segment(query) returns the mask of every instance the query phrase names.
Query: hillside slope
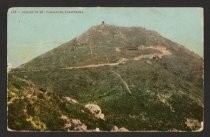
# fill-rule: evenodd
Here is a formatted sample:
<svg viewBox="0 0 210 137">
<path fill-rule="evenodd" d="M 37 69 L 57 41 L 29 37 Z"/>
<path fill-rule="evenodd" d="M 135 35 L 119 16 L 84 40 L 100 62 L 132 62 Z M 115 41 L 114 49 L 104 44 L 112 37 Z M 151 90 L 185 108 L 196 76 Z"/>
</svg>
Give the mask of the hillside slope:
<svg viewBox="0 0 210 137">
<path fill-rule="evenodd" d="M 92 27 L 86 32 L 66 43 L 48 52 L 9 72 L 9 82 L 15 83 L 12 77 L 17 77 L 28 81 L 32 81 L 36 86 L 50 93 L 56 94 L 56 96 L 69 96 L 77 100 L 83 104 L 94 104 L 99 105 L 104 115 L 104 120 L 103 125 L 99 124 L 100 129 L 109 131 L 112 126 L 116 125 L 120 127 L 124 127 L 129 130 L 134 131 L 156 130 L 161 131 L 181 130 L 183 131 L 198 130 L 201 126 L 203 119 L 203 59 L 194 53 L 180 45 L 165 38 L 156 32 L 139 27 L 121 27 L 105 24 L 101 24 Z M 76 118 L 80 119 L 79 114 Z M 9 92 L 14 91 L 11 88 Z"/>
</svg>

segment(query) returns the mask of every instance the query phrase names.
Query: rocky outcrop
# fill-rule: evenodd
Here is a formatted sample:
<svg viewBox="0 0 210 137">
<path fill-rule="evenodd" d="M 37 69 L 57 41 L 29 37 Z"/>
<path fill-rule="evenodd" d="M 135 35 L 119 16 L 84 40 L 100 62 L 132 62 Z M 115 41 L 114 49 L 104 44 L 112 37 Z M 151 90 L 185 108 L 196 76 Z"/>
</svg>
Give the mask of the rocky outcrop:
<svg viewBox="0 0 210 137">
<path fill-rule="evenodd" d="M 65 129 L 68 131 L 76 130 L 77 131 L 86 131 L 87 130 L 87 126 L 78 119 L 70 118 L 68 116 L 64 115 L 62 115 L 61 118 L 62 119 L 66 122 L 64 126 L 64 130 Z"/>
<path fill-rule="evenodd" d="M 94 104 L 86 104 L 85 107 L 87 109 L 97 118 L 100 119 L 105 120 L 105 118 L 104 114 L 103 114 L 101 109 L 98 105 Z"/>
<path fill-rule="evenodd" d="M 111 130 L 111 132 L 128 132 L 129 130 L 124 127 L 118 128 L 117 126 L 113 126 Z"/>
<path fill-rule="evenodd" d="M 63 99 L 65 99 L 68 103 L 73 104 L 78 104 L 78 101 L 74 99 L 73 99 L 70 97 L 63 97 Z"/>
<path fill-rule="evenodd" d="M 202 127 L 202 123 L 195 119 L 189 118 L 187 118 L 185 124 L 193 131 L 198 130 Z"/>
</svg>

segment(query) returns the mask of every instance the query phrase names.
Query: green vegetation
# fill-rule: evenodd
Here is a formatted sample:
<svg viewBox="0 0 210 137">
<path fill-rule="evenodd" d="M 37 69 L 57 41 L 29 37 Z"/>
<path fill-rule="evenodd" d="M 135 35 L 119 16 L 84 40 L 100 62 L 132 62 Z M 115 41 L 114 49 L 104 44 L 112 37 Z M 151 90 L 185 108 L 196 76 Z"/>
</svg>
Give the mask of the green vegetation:
<svg viewBox="0 0 210 137">
<path fill-rule="evenodd" d="M 123 27 L 110 26 L 110 25 L 103 27 L 99 25 L 94 27 L 79 37 L 52 50 L 17 68 L 10 71 L 8 75 L 8 127 L 15 130 L 40 130 L 61 131 L 66 130 L 64 120 L 60 118 L 63 114 L 71 118 L 78 119 L 87 126 L 88 131 L 97 128 L 101 130 L 110 131 L 113 126 L 124 127 L 132 131 L 141 131 L 156 130 L 160 131 L 179 130 L 186 131 L 197 130 L 198 128 L 190 127 L 186 119 L 197 120 L 200 124 L 203 120 L 203 59 L 179 45 L 171 41 L 164 38 L 155 32 L 136 27 L 127 28 Z M 137 47 L 142 45 L 147 46 L 163 46 L 169 50 L 172 54 L 156 58 L 145 58 L 138 60 L 132 59 L 138 56 L 153 54 L 162 54 L 158 50 L 147 48 L 139 50 Z M 91 114 L 84 106 L 89 103 L 98 104 L 105 116 L 105 120 L 98 119 Z M 106 66 L 82 68 L 62 69 L 63 68 L 111 63 L 115 63 L 124 57 L 128 61 L 111 66 Z M 62 98 L 67 96 L 77 100 L 79 104 L 69 104 Z M 131 93 L 127 92 L 126 83 Z M 116 74 L 120 75 L 119 78 Z"/>
</svg>

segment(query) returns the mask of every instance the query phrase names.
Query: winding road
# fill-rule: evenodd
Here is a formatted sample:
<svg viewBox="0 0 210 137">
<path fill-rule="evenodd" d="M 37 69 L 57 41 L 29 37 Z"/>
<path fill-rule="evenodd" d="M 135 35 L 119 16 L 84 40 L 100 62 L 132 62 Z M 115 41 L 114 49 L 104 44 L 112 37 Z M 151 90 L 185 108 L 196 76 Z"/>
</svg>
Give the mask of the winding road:
<svg viewBox="0 0 210 137">
<path fill-rule="evenodd" d="M 168 50 L 163 46 L 150 46 L 146 47 L 144 46 L 140 46 L 139 49 L 153 49 L 158 51 L 161 53 L 156 53 L 144 55 L 137 56 L 131 59 L 123 58 L 122 58 L 116 62 L 114 63 L 108 63 L 110 62 L 106 63 L 96 64 L 85 65 L 83 66 L 69 67 L 59 68 L 62 69 L 78 69 L 89 68 L 93 68 L 107 66 L 116 66 L 121 64 L 125 64 L 127 61 L 131 60 L 138 61 L 136 60 L 147 59 L 151 59 L 156 56 L 160 58 L 162 58 L 162 57 L 167 55 L 171 55 L 171 52 Z M 47 69 L 41 69 L 43 70 L 35 69 L 31 69 L 27 70 L 22 70 L 21 72 L 32 71 L 36 71 L 49 70 Z M 106 58 L 108 58 L 107 56 Z"/>
</svg>

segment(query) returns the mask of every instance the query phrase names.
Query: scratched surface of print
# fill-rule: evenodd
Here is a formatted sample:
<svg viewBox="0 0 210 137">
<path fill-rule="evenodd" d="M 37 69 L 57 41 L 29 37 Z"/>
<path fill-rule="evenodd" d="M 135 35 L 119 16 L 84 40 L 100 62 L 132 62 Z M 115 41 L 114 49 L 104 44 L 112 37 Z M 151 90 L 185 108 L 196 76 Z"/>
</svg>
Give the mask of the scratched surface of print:
<svg viewBox="0 0 210 137">
<path fill-rule="evenodd" d="M 11 8 L 8 12 L 8 43 L 7 47 L 8 51 L 8 87 L 7 91 L 8 121 L 8 131 L 61 131 L 98 132 L 102 131 L 119 132 L 146 131 L 166 131 L 170 132 L 189 131 L 203 131 L 203 111 L 204 107 L 203 92 L 203 83 L 204 79 L 203 72 L 203 8 L 98 8 Z"/>
</svg>

